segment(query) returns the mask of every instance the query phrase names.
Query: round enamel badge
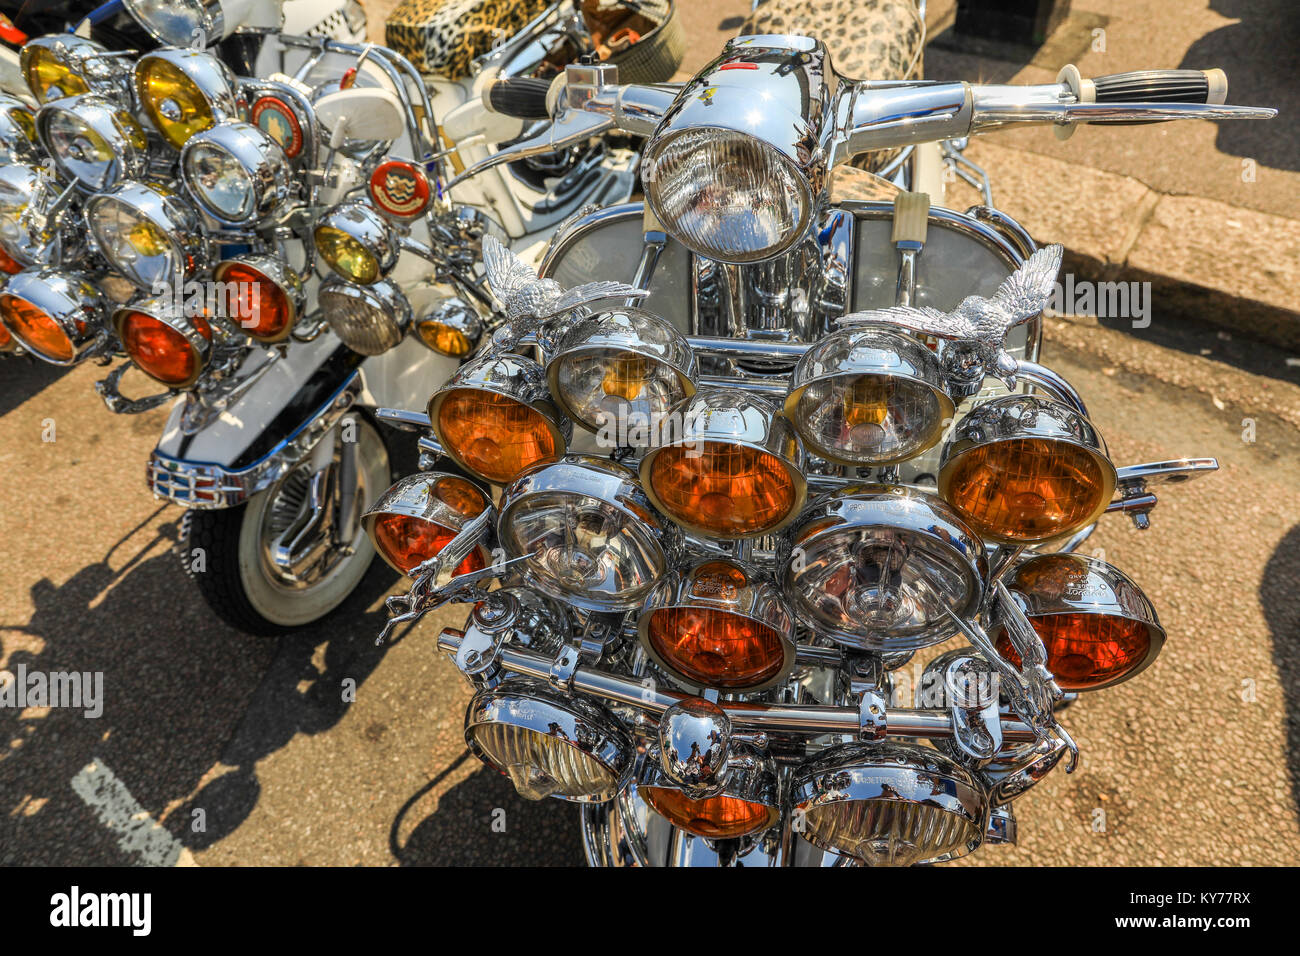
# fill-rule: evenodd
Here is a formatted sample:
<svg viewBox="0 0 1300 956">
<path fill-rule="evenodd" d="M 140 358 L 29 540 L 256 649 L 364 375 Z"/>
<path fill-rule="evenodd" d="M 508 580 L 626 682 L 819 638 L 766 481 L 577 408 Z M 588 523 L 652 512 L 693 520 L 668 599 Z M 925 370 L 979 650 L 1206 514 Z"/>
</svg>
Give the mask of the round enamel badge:
<svg viewBox="0 0 1300 956">
<path fill-rule="evenodd" d="M 291 108 L 280 99 L 268 96 L 257 100 L 252 106 L 250 116 L 252 123 L 281 145 L 289 159 L 295 158 L 301 153 L 303 146 L 303 132 L 298 119 Z"/>
<path fill-rule="evenodd" d="M 423 214 L 429 206 L 431 195 L 430 183 L 423 170 L 412 163 L 392 160 L 381 164 L 375 171 L 370 180 L 370 194 L 375 205 L 384 213 L 394 217 L 405 219 L 415 218 Z"/>
</svg>

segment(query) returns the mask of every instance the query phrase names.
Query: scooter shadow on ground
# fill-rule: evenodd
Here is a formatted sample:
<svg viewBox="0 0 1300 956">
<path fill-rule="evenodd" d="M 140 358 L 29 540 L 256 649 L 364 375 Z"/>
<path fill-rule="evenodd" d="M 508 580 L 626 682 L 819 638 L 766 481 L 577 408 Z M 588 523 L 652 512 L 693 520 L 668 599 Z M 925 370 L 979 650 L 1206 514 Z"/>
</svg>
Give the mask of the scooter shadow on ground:
<svg viewBox="0 0 1300 956">
<path fill-rule="evenodd" d="M 81 709 L 0 710 L 0 804 L 17 810 L 0 816 L 0 864 L 141 863 L 109 828 L 86 823 L 95 817 L 69 784 L 90 762 L 105 764 L 136 800 L 185 847 L 202 850 L 230 834 L 244 822 L 260 798 L 256 763 L 300 734 L 316 734 L 335 726 L 349 707 L 342 690 L 345 678 L 363 684 L 388 650 L 373 641 L 387 614 L 369 610 L 392 584 L 393 574 L 378 561 L 340 609 L 315 628 L 276 640 L 250 637 L 224 626 L 210 614 L 171 551 L 178 523 L 154 525 L 157 512 L 113 546 L 101 561 L 84 568 L 59 587 L 44 578 L 30 590 L 36 611 L 28 622 L 0 621 L 8 633 L 8 670 L 103 672 L 103 714 L 94 720 Z M 195 809 L 202 809 L 202 829 L 196 828 Z M 35 638 L 29 651 L 24 636 Z"/>
<path fill-rule="evenodd" d="M 1300 524 L 1286 534 L 1264 568 L 1260 588 L 1260 600 L 1271 634 L 1274 661 L 1283 695 L 1286 718 L 1287 748 L 1286 757 L 1296 815 L 1300 819 L 1300 613 L 1293 599 L 1300 590 Z"/>
<path fill-rule="evenodd" d="M 36 360 L 30 356 L 0 356 L 0 379 L 5 385 L 0 391 L 0 417 L 4 416 L 56 382 L 69 369 Z"/>
</svg>

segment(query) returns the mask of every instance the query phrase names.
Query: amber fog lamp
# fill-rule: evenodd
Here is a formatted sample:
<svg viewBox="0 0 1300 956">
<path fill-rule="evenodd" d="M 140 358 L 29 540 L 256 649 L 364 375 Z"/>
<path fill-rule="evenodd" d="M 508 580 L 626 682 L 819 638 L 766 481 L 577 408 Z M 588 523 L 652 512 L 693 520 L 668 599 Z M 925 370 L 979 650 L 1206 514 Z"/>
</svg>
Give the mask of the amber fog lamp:
<svg viewBox="0 0 1300 956">
<path fill-rule="evenodd" d="M 127 92 L 124 67 L 98 42 L 69 33 L 35 37 L 24 44 L 19 57 L 19 63 L 24 79 L 38 104 L 91 92 L 104 93 L 123 100 Z"/>
<path fill-rule="evenodd" d="M 968 621 L 979 612 L 987 569 L 984 545 L 939 497 L 899 486 L 863 485 L 821 498 L 807 508 L 788 532 L 782 551 L 782 588 L 796 616 L 813 630 L 849 647 L 878 651 L 907 651 L 939 643 L 958 632 L 954 616 Z"/>
<path fill-rule="evenodd" d="M 785 405 L 785 416 L 794 423 L 805 445 L 822 457 L 841 464 L 864 466 L 894 464 L 915 456 L 940 441 L 945 421 L 952 418 L 955 405 L 943 387 L 944 375 L 936 355 L 914 337 L 890 330 L 870 328 L 841 330 L 817 342 L 797 363 Z"/>
<path fill-rule="evenodd" d="M 696 360 L 686 338 L 665 319 L 644 310 L 627 307 L 591 315 L 578 321 L 562 336 L 546 369 L 551 393 L 568 416 L 590 431 L 619 430 L 626 436 L 640 425 L 639 433 L 649 437 L 650 423 L 660 420 L 674 405 L 695 393 Z"/>
<path fill-rule="evenodd" d="M 265 343 L 283 341 L 292 330 L 306 304 L 306 294 L 300 277 L 287 263 L 276 257 L 261 255 L 250 255 L 220 262 L 213 273 L 223 300 L 220 313 L 250 337 Z"/>
<path fill-rule="evenodd" d="M 972 851 L 982 842 L 988 810 L 986 792 L 971 772 L 938 751 L 917 745 L 892 744 L 842 744 L 828 749 L 799 768 L 792 779 L 792 811 L 802 827 L 795 831 L 821 849 L 846 855 L 867 864 L 903 866 L 951 861 Z"/>
<path fill-rule="evenodd" d="M 1134 582 L 1116 568 L 1103 561 L 1082 555 L 1062 553 L 1033 557 L 1014 568 L 1006 582 L 1047 650 L 1047 665 L 1064 691 L 1090 691 L 1115 685 L 1138 674 L 1155 659 L 1166 639 L 1152 604 Z M 996 638 L 996 647 L 1003 656 L 1019 667 L 1021 661 L 1005 632 Z"/>
<path fill-rule="evenodd" d="M 520 678 L 509 678 L 492 690 L 481 691 L 470 703 L 466 717 L 465 739 L 471 751 L 484 763 L 509 777 L 520 796 L 535 801 L 549 796 L 572 802 L 603 803 L 615 797 L 629 778 L 635 753 L 633 741 L 616 718 L 595 701 L 561 693 L 542 683 Z"/>
<path fill-rule="evenodd" d="M 142 55 L 134 67 L 134 80 L 137 95 L 145 117 L 171 146 L 180 150 L 192 136 L 213 128 L 225 118 L 237 116 L 235 76 L 219 58 L 203 51 L 188 48 L 158 50 Z"/>
<path fill-rule="evenodd" d="M 321 218 L 314 230 L 314 239 L 317 253 L 339 276 L 353 283 L 369 285 L 388 275 L 396 265 L 400 253 L 399 238 L 390 223 L 371 207 L 359 202 L 348 202 L 335 207 Z"/>
<path fill-rule="evenodd" d="M 161 299 L 141 301 L 118 310 L 113 317 L 113 323 L 124 350 L 144 374 L 171 388 L 185 388 L 195 383 L 207 365 L 212 347 L 212 329 L 207 319 L 201 316 L 188 317 L 177 311 L 171 303 Z"/>
<path fill-rule="evenodd" d="M 21 100 L 8 94 L 0 94 L 0 164 L 36 162 L 38 155 L 34 115 L 29 107 Z"/>
<path fill-rule="evenodd" d="M 565 452 L 572 425 L 551 406 L 542 369 L 536 362 L 519 355 L 486 356 L 463 365 L 431 397 L 428 412 L 432 426 L 444 450 L 463 467 L 475 475 L 495 484 L 508 484 L 530 467 L 558 460 Z"/>
<path fill-rule="evenodd" d="M 421 341 L 434 352 L 452 358 L 465 358 L 475 349 L 483 333 L 482 321 L 477 311 L 460 297 L 453 295 L 440 301 L 436 307 L 418 321 L 416 329 Z"/>
<path fill-rule="evenodd" d="M 711 839 L 731 839 L 758 834 L 777 824 L 781 816 L 776 775 L 770 762 L 751 754 L 735 754 L 727 767 L 723 784 L 717 793 L 703 794 L 693 793 L 670 780 L 654 758 L 645 760 L 641 769 L 636 791 L 652 809 L 678 828 L 694 835 Z"/>
<path fill-rule="evenodd" d="M 705 388 L 672 409 L 657 445 L 643 457 L 640 471 L 643 485 L 657 507 L 689 531 L 726 539 L 752 538 L 779 530 L 795 518 L 806 497 L 803 449 L 793 428 L 768 401 L 738 389 Z"/>
<path fill-rule="evenodd" d="M 794 662 L 794 620 L 776 586 L 753 568 L 737 561 L 707 558 L 670 575 L 651 598 L 638 620 L 639 637 L 651 658 L 693 686 L 753 691 L 774 685 L 788 674 Z"/>
<path fill-rule="evenodd" d="M 568 604 L 589 611 L 625 611 L 638 609 L 666 574 L 675 545 L 669 524 L 654 512 L 631 470 L 607 459 L 585 456 L 567 456 L 558 462 L 528 470 L 502 492 L 497 537 L 508 558 L 524 558 L 517 568 L 537 590 Z"/>
<path fill-rule="evenodd" d="M 456 475 L 437 473 L 420 473 L 403 478 L 391 487 L 362 517 L 362 524 L 379 555 L 399 573 L 406 574 L 442 551 L 468 522 L 479 516 L 488 506 L 487 497 L 474 484 Z M 488 556 L 481 546 L 463 559 L 453 573 L 461 574 L 482 570 L 487 566 Z"/>
<path fill-rule="evenodd" d="M 988 401 L 967 414 L 957 425 L 943 449 L 938 487 L 941 494 L 967 523 L 986 540 L 1006 544 L 1034 544 L 1079 531 L 1097 520 L 1111 501 L 1117 478 L 1103 440 L 1089 420 L 1061 403 L 1038 397 L 1014 395 Z"/>
<path fill-rule="evenodd" d="M 25 348 L 44 361 L 63 367 L 75 364 L 102 341 L 107 327 L 107 306 L 101 293 L 81 276 L 49 268 L 26 270 L 13 276 L 0 292 L 0 320 L 11 335 Z"/>
</svg>

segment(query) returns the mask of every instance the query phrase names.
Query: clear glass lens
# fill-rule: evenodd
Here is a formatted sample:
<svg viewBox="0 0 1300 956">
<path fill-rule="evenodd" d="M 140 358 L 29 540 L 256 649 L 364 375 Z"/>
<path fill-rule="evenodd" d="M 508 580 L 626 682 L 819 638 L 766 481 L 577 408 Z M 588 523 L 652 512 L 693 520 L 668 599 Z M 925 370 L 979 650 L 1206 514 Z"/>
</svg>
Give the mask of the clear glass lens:
<svg viewBox="0 0 1300 956">
<path fill-rule="evenodd" d="M 935 806 L 884 799 L 840 801 L 805 809 L 806 838 L 815 843 L 845 853 L 870 865 L 908 866 L 942 857 L 964 848 L 977 835 L 975 827 L 964 817 Z"/>
<path fill-rule="evenodd" d="M 691 129 L 675 136 L 646 160 L 645 189 L 653 207 L 666 227 L 687 247 L 703 255 L 725 261 L 753 261 L 769 257 L 797 237 L 807 214 L 806 190 L 801 178 L 790 162 L 771 147 L 745 134 L 715 129 Z"/>
<path fill-rule="evenodd" d="M 617 775 L 581 749 L 578 742 L 539 733 L 530 729 L 504 723 L 489 723 L 475 726 L 470 732 L 486 758 L 509 777 L 520 795 L 530 800 L 539 800 L 549 796 L 581 798 L 605 793 L 617 785 Z"/>
<path fill-rule="evenodd" d="M 364 355 L 379 355 L 398 345 L 402 340 L 403 332 L 399 323 L 381 308 L 355 296 L 326 289 L 319 294 L 319 302 L 324 316 L 331 329 L 350 349 Z"/>
<path fill-rule="evenodd" d="M 932 389 L 918 382 L 882 375 L 842 375 L 812 383 L 805 388 L 798 401 L 794 415 L 801 435 L 822 457 L 853 464 L 885 464 L 905 459 L 921 451 L 931 443 L 942 414 L 940 404 Z"/>
<path fill-rule="evenodd" d="M 157 283 L 170 283 L 182 265 L 182 254 L 179 247 L 160 226 L 145 217 L 125 203 L 111 197 L 106 197 L 93 202 L 88 211 L 89 224 L 102 252 L 116 269 L 141 288 L 150 289 Z"/>
<path fill-rule="evenodd" d="M 189 47 L 197 37 L 205 46 L 222 38 L 204 36 L 203 32 L 208 25 L 201 0 L 127 0 L 127 8 L 149 31 L 168 45 Z"/>
<path fill-rule="evenodd" d="M 185 166 L 185 181 L 201 204 L 207 207 L 221 219 L 233 222 L 243 222 L 253 214 L 255 201 L 255 187 L 252 177 L 236 159 L 224 150 L 209 144 L 195 144 L 186 157 Z"/>
<path fill-rule="evenodd" d="M 892 649 L 919 648 L 945 639 L 955 630 L 944 608 L 960 615 L 970 602 L 973 584 L 970 574 L 957 555 L 948 553 L 927 538 L 881 525 L 809 536 L 797 543 L 797 562 L 792 561 L 790 596 L 808 618 L 836 631 L 858 636 Z"/>
<path fill-rule="evenodd" d="M 114 185 L 120 173 L 115 150 L 102 135 L 70 111 L 60 110 L 45 121 L 45 137 L 48 148 L 58 164 L 69 175 L 92 189 L 105 189 Z"/>
<path fill-rule="evenodd" d="M 611 425 L 620 424 L 629 429 L 642 422 L 647 426 L 657 420 L 686 395 L 681 379 L 673 369 L 654 359 L 625 350 L 609 348 L 574 353 L 561 357 L 557 381 L 563 400 L 571 414 L 589 428 L 597 431 L 607 422 Z"/>
<path fill-rule="evenodd" d="M 664 555 L 649 527 L 601 500 L 577 494 L 555 492 L 533 496 L 511 511 L 504 543 L 511 557 L 524 555 L 531 575 L 558 595 L 571 595 L 612 609 L 638 606 L 664 573 Z"/>
</svg>

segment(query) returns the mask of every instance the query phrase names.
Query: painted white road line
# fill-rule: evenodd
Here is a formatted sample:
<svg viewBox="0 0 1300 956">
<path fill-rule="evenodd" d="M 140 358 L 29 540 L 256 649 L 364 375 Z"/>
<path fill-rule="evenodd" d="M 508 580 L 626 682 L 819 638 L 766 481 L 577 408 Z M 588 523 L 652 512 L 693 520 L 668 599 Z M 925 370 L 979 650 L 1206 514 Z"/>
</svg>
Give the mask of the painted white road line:
<svg viewBox="0 0 1300 956">
<path fill-rule="evenodd" d="M 137 857 L 140 865 L 153 866 L 193 865 L 192 855 L 139 804 L 122 782 L 100 758 L 94 758 L 71 781 L 72 788 L 95 813 L 99 821 L 110 830 L 118 834 L 118 845 L 124 851 Z"/>
</svg>

